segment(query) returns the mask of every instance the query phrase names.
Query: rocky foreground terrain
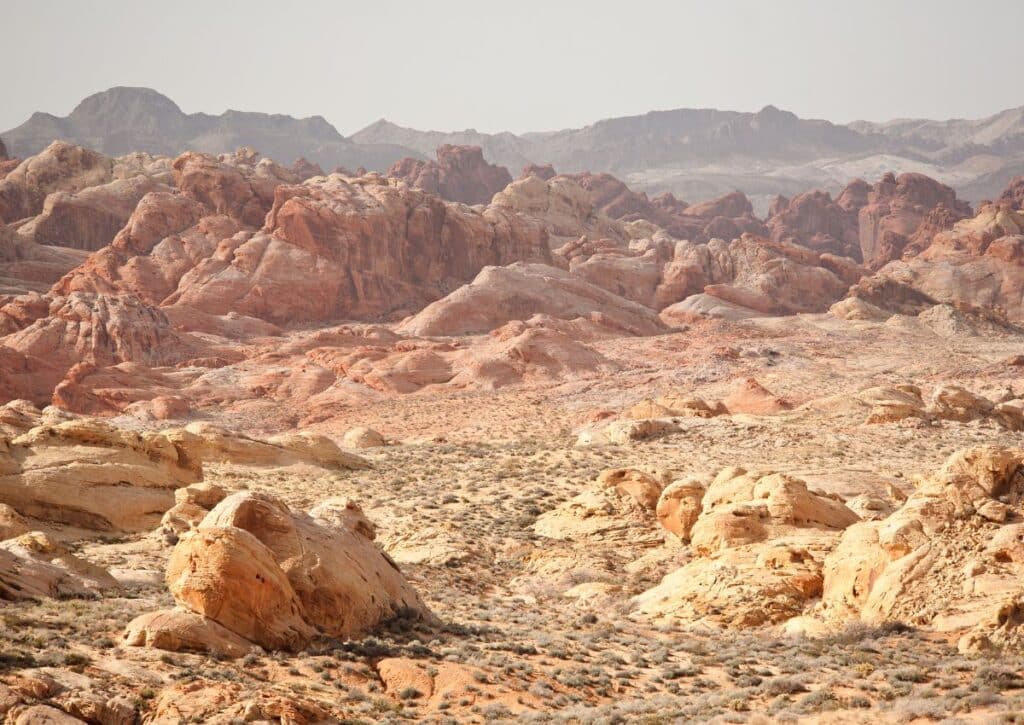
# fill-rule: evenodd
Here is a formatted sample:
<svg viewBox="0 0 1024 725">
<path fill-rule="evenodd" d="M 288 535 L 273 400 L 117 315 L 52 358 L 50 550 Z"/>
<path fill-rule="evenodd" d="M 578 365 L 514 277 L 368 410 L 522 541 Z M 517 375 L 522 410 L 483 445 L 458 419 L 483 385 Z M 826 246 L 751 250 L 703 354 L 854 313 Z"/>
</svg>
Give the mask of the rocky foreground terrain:
<svg viewBox="0 0 1024 725">
<path fill-rule="evenodd" d="M 697 203 L 638 193 L 613 176 L 529 164 L 515 177 L 473 147 L 441 146 L 434 160 L 405 158 L 384 174 L 278 163 L 244 147 L 233 154 L 107 155 L 60 140 L 28 158 L 0 161 L 0 718 L 12 723 L 261 722 L 808 722 L 1017 721 L 1024 709 L 1024 180 L 1014 179 L 997 198 L 973 206 L 930 177 L 904 173 L 774 200 L 766 217 L 740 192 Z"/>
</svg>

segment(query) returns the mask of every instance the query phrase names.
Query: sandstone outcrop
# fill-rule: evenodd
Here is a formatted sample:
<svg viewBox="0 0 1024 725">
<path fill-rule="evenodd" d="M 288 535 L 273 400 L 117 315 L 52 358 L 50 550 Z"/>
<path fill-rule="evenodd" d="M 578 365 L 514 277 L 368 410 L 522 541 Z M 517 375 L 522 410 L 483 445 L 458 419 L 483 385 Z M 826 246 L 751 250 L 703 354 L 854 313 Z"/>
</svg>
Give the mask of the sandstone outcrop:
<svg viewBox="0 0 1024 725">
<path fill-rule="evenodd" d="M 361 318 L 392 315 L 440 297 L 441 291 L 468 280 L 487 264 L 503 264 L 522 259 L 544 261 L 549 258 L 543 229 L 514 215 L 490 208 L 481 212 L 454 205 L 417 191 L 401 188 L 380 178 L 347 179 L 336 175 L 311 179 L 303 185 L 278 186 L 264 229 L 256 234 L 238 234 L 221 244 L 216 253 L 182 276 L 177 289 L 163 304 L 183 304 L 214 315 L 232 311 L 280 323 L 339 318 Z"/>
<path fill-rule="evenodd" d="M 565 271 L 545 265 L 518 263 L 503 267 L 487 267 L 469 284 L 456 290 L 446 297 L 429 305 L 397 328 L 403 333 L 421 336 L 452 336 L 488 332 L 512 320 L 525 320 L 538 313 L 565 320 L 580 317 L 591 319 L 600 325 L 619 330 L 624 335 L 654 335 L 666 329 L 653 311 L 579 279 Z"/>
<path fill-rule="evenodd" d="M 200 479 L 201 465 L 164 433 L 137 433 L 120 429 L 97 420 L 77 419 L 50 425 L 39 425 L 8 441 L 4 440 L 0 449 L 0 500 L 23 515 L 98 531 L 143 531 L 154 528 L 165 511 L 174 505 L 174 490 Z"/>
<path fill-rule="evenodd" d="M 41 212 L 47 196 L 54 192 L 74 193 L 86 188 L 107 183 L 113 180 L 114 161 L 109 157 L 63 141 L 55 141 L 39 154 L 27 159 L 0 181 L 0 223 L 9 223 L 37 215 Z"/>
<path fill-rule="evenodd" d="M 334 441 L 325 436 L 307 432 L 290 432 L 261 440 L 233 432 L 208 423 L 194 422 L 181 429 L 170 429 L 164 433 L 194 460 L 205 462 L 221 462 L 249 466 L 284 466 L 301 463 L 339 470 L 355 470 L 368 468 L 370 464 L 364 459 L 352 453 L 341 450 Z"/>
<path fill-rule="evenodd" d="M 1019 211 L 1024 211 L 1024 176 L 1017 176 L 1012 178 L 997 201 L 998 204 L 1005 206 L 1012 210 Z"/>
<path fill-rule="evenodd" d="M 539 225 L 546 231 L 552 248 L 585 235 L 592 238 L 607 238 L 623 242 L 631 236 L 622 222 L 611 219 L 597 208 L 590 194 L 570 177 L 558 175 L 546 180 L 537 175 L 528 175 L 510 184 L 503 190 L 495 194 L 491 202 L 491 208 L 504 210 L 530 220 Z"/>
<path fill-rule="evenodd" d="M 117 583 L 108 572 L 73 555 L 64 547 L 42 532 L 34 531 L 0 542 L 0 600 L 13 600 L 39 598 L 64 599 L 74 597 L 93 597 L 105 590 L 116 588 Z"/>
<path fill-rule="evenodd" d="M 999 400 L 990 400 L 961 386 L 947 383 L 935 386 L 926 401 L 919 386 L 909 385 L 885 386 L 870 388 L 858 393 L 857 399 L 871 407 L 865 423 L 870 424 L 893 423 L 909 419 L 954 421 L 962 423 L 980 420 L 990 420 L 1011 431 L 1024 430 L 1024 400 L 1008 396 Z"/>
<path fill-rule="evenodd" d="M 305 645 L 317 630 L 336 637 L 351 637 L 371 630 L 382 622 L 399 616 L 432 620 L 432 615 L 393 563 L 374 545 L 374 529 L 355 503 L 337 499 L 328 500 L 306 514 L 294 513 L 272 496 L 241 491 L 224 499 L 206 516 L 197 529 L 182 536 L 168 562 L 167 584 L 179 606 L 220 626 L 206 625 L 184 615 L 168 614 L 165 620 L 176 633 L 184 628 L 199 634 L 192 636 L 165 634 L 152 614 L 128 627 L 130 643 L 200 646 L 211 637 L 225 654 L 237 654 L 237 641 L 220 628 L 267 649 L 296 650 Z"/>
<path fill-rule="evenodd" d="M 345 447 L 352 448 L 369 448 L 380 447 L 386 445 L 386 441 L 382 435 L 374 429 L 364 426 L 358 426 L 347 431 L 342 439 L 342 443 Z"/>
<path fill-rule="evenodd" d="M 792 200 L 777 199 L 767 223 L 771 241 L 790 241 L 822 253 L 830 253 L 860 261 L 862 257 L 856 209 L 846 209 L 833 199 L 828 192 L 812 191 L 795 196 Z"/>
<path fill-rule="evenodd" d="M 906 306 L 906 298 L 915 295 L 922 301 L 913 311 L 919 313 L 927 303 L 942 302 L 964 309 L 995 311 L 1015 323 L 1024 319 L 1024 214 L 991 203 L 982 208 L 975 217 L 957 222 L 951 229 L 934 234 L 928 245 L 916 256 L 892 262 L 879 269 L 876 275 L 851 292 L 887 310 Z"/>
<path fill-rule="evenodd" d="M 909 245 L 916 244 L 926 246 L 934 233 L 971 214 L 971 206 L 957 198 L 952 189 L 922 174 L 904 173 L 897 177 L 890 173 L 882 177 L 868 192 L 865 205 L 858 209 L 858 224 L 862 262 L 868 267 L 876 270 L 888 262 L 900 258 Z M 938 214 L 932 213 L 941 208 Z"/>
<path fill-rule="evenodd" d="M 739 627 L 779 623 L 799 614 L 823 591 L 822 562 L 842 530 L 859 519 L 842 501 L 812 492 L 802 480 L 779 473 L 749 472 L 741 468 L 727 468 L 719 473 L 705 491 L 698 482 L 685 481 L 664 490 L 659 508 L 676 531 L 659 518 L 668 530 L 689 541 L 695 558 L 634 599 L 635 611 L 646 617 L 679 618 L 687 622 Z M 699 515 L 694 516 L 697 497 L 701 497 Z"/>
<path fill-rule="evenodd" d="M 388 177 L 403 179 L 413 187 L 447 200 L 469 204 L 487 204 L 495 194 L 513 181 L 507 168 L 487 163 L 480 147 L 444 144 L 436 149 L 436 161 L 405 158 L 395 163 L 387 172 Z"/>
<path fill-rule="evenodd" d="M 540 516 L 533 527 L 536 533 L 547 538 L 565 540 L 598 540 L 607 541 L 621 539 L 636 541 L 644 537 L 657 538 L 657 533 L 653 526 L 656 508 L 662 491 L 670 479 L 670 473 L 663 471 L 650 473 L 636 469 L 609 469 L 600 474 L 595 484 L 564 504 Z"/>
<path fill-rule="evenodd" d="M 860 522 L 848 528 L 825 561 L 821 616 L 834 619 L 857 618 L 866 622 L 898 621 L 953 632 L 967 630 L 961 643 L 967 651 L 982 651 L 1019 640 L 1019 619 L 1012 615 L 1021 577 L 1021 502 L 1024 497 L 1023 452 L 985 446 L 954 453 L 936 473 L 919 481 L 916 489 L 899 509 L 883 520 Z"/>
<path fill-rule="evenodd" d="M 89 400 L 72 401 L 75 378 L 95 369 L 127 362 L 137 362 L 151 365 L 172 364 L 191 356 L 188 342 L 174 331 L 163 312 L 130 296 L 109 296 L 75 292 L 66 297 L 49 298 L 46 313 L 0 341 L 0 355 L 8 355 L 12 362 L 0 375 L 0 390 L 12 398 L 25 398 L 42 405 L 49 402 L 54 394 L 63 395 L 74 409 L 87 411 L 93 407 Z M 72 389 L 54 391 L 62 381 Z"/>
</svg>

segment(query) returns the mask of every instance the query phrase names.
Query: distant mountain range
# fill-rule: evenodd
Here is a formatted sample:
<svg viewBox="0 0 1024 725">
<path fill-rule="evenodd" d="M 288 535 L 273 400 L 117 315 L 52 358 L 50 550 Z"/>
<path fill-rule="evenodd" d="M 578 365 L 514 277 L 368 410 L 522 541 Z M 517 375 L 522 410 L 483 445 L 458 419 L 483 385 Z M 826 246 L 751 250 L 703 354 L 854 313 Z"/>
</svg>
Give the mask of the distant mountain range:
<svg viewBox="0 0 1024 725">
<path fill-rule="evenodd" d="M 401 157 L 431 157 L 436 147 L 444 143 L 479 145 L 488 160 L 509 167 L 514 176 L 525 163 L 551 163 L 559 172 L 606 171 L 620 177 L 635 189 L 653 193 L 668 191 L 693 202 L 736 190 L 744 191 L 762 209 L 776 193 L 791 195 L 813 188 L 837 190 L 853 177 L 875 179 L 886 171 L 919 171 L 953 186 L 962 197 L 974 202 L 997 195 L 1011 176 L 1024 173 L 1024 106 L 978 120 L 898 120 L 881 123 L 860 121 L 845 125 L 805 119 L 770 106 L 755 113 L 683 108 L 604 120 L 579 129 L 527 134 L 418 131 L 381 120 L 346 138 L 322 117 L 299 119 L 282 115 L 229 111 L 219 116 L 183 113 L 173 101 L 151 89 L 119 87 L 88 97 L 66 118 L 38 112 L 19 127 L 0 134 L 12 155 L 27 156 L 40 150 L 55 138 L 63 138 L 114 155 L 136 150 L 172 155 L 188 149 L 220 153 L 246 144 L 283 163 L 303 156 L 329 170 L 338 165 L 383 170 Z"/>
</svg>

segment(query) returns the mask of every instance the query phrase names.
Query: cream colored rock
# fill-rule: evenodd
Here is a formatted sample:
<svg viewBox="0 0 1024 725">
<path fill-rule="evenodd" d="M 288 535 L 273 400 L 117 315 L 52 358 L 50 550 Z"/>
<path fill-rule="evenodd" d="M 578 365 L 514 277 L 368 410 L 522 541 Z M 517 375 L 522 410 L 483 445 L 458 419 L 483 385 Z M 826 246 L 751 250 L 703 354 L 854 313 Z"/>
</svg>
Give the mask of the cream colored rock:
<svg viewBox="0 0 1024 725">
<path fill-rule="evenodd" d="M 227 496 L 227 491 L 218 485 L 205 482 L 200 482 L 177 490 L 175 494 L 175 505 L 165 513 L 161 520 L 160 531 L 176 536 L 197 526 L 211 509 Z M 173 536 L 169 537 L 173 542 Z"/>
<path fill-rule="evenodd" d="M 669 574 L 655 587 L 644 592 L 633 599 L 634 611 L 645 617 L 680 620 L 688 623 L 730 627 L 753 627 L 782 622 L 803 612 L 809 602 L 820 595 L 822 586 L 821 561 L 800 547 L 775 544 L 756 547 L 747 546 L 725 550 L 711 558 L 698 558 Z"/>
<path fill-rule="evenodd" d="M 17 537 L 28 532 L 30 528 L 28 521 L 15 510 L 11 507 L 5 504 L 0 504 L 0 541 Z"/>
<path fill-rule="evenodd" d="M 640 541 L 644 540 L 657 541 L 657 531 L 653 526 L 655 508 L 661 491 L 669 477 L 665 474 L 654 476 L 635 469 L 612 469 L 602 473 L 594 484 L 575 497 L 538 517 L 534 525 L 534 531 L 541 536 L 562 540 L 583 540 L 592 539 Z"/>
<path fill-rule="evenodd" d="M 599 474 L 597 481 L 599 487 L 613 490 L 617 495 L 631 497 L 636 504 L 645 509 L 654 511 L 665 482 L 645 472 L 635 469 L 609 469 Z"/>
<path fill-rule="evenodd" d="M 167 567 L 167 585 L 178 604 L 199 615 L 212 620 L 245 639 L 269 649 L 298 650 L 315 634 L 313 628 L 305 622 L 302 603 L 275 559 L 272 551 L 250 532 L 233 526 L 219 527 L 210 526 L 183 535 L 173 551 Z"/>
<path fill-rule="evenodd" d="M 710 485 L 703 499 L 703 509 L 691 532 L 691 542 L 695 551 L 706 555 L 725 548 L 764 541 L 776 541 L 787 535 L 802 538 L 801 530 L 818 529 L 838 531 L 857 521 L 857 516 L 840 501 L 810 492 L 804 481 L 782 474 L 767 474 L 749 473 L 743 469 L 731 468 L 722 471 Z"/>
<path fill-rule="evenodd" d="M 376 431 L 367 427 L 361 426 L 348 430 L 342 440 L 342 445 L 348 448 L 365 448 L 380 447 L 386 445 L 386 441 L 382 435 Z"/>
<path fill-rule="evenodd" d="M 145 646 L 163 650 L 208 653 L 233 658 L 244 656 L 255 648 L 254 644 L 211 619 L 182 608 L 177 608 L 142 614 L 130 622 L 124 634 L 124 642 L 129 646 Z"/>
<path fill-rule="evenodd" d="M 702 509 L 702 503 L 706 490 L 704 483 L 696 479 L 690 478 L 675 481 L 665 488 L 661 493 L 656 506 L 656 516 L 661 527 L 680 538 L 683 542 L 689 542 L 691 531 L 699 516 Z"/>
<path fill-rule="evenodd" d="M 649 418 L 651 419 L 614 421 L 599 429 L 588 429 L 581 431 L 578 436 L 576 445 L 580 446 L 601 445 L 626 445 L 632 442 L 646 440 L 666 436 L 680 431 L 680 426 L 672 419 Z"/>
<path fill-rule="evenodd" d="M 241 465 L 264 466 L 283 466 L 298 463 L 305 463 L 331 469 L 359 469 L 369 467 L 369 463 L 357 455 L 343 451 L 330 439 L 323 435 L 301 432 L 287 433 L 262 441 L 206 423 L 194 422 L 182 429 L 170 430 L 165 433 L 195 458 L 202 461 L 234 463 Z"/>
<path fill-rule="evenodd" d="M 201 478 L 201 466 L 164 433 L 126 431 L 101 421 L 82 418 L 33 428 L 6 444 L 0 440 L 0 500 L 26 516 L 103 531 L 145 531 L 156 526 L 162 514 L 174 504 L 174 490 Z"/>
<path fill-rule="evenodd" d="M 805 481 L 777 473 L 753 473 L 737 467 L 723 469 L 704 492 L 698 481 L 678 482 L 678 505 L 669 521 L 684 533 L 689 522 L 689 539 L 695 558 L 663 578 L 660 584 L 632 599 L 636 612 L 644 617 L 674 619 L 717 626 L 746 627 L 778 623 L 801 614 L 822 591 L 822 560 L 845 527 L 858 520 L 856 515 L 838 500 L 808 491 Z M 663 492 L 659 509 L 668 513 L 676 496 L 672 485 Z M 699 495 L 700 511 L 695 511 Z"/>
<path fill-rule="evenodd" d="M 920 390 L 913 386 L 895 386 L 893 387 L 875 387 L 864 390 L 857 394 L 857 399 L 871 407 L 866 423 L 871 424 L 896 422 L 909 418 L 926 418 L 925 406 Z"/>
<path fill-rule="evenodd" d="M 970 391 L 958 385 L 946 384 L 936 387 L 931 394 L 927 408 L 927 413 L 937 418 L 963 422 L 986 417 L 992 412 L 993 405 L 989 400 Z"/>
<path fill-rule="evenodd" d="M 101 591 L 117 588 L 117 583 L 106 570 L 74 556 L 64 547 L 42 532 L 34 531 L 0 543 L 0 599 L 61 598 L 94 596 Z"/>
<path fill-rule="evenodd" d="M 862 522 L 849 527 L 825 562 L 825 580 L 821 615 L 828 620 L 858 618 L 868 622 L 898 620 L 914 625 L 954 631 L 976 624 L 984 611 L 993 611 L 1018 594 L 1020 578 L 1024 573 L 1024 550 L 1021 546 L 1021 503 L 1024 498 L 1023 451 L 984 446 L 955 452 L 934 475 L 924 478 L 902 506 L 884 520 Z"/>
<path fill-rule="evenodd" d="M 851 321 L 862 321 L 881 322 L 892 315 L 888 312 L 858 297 L 848 297 L 833 304 L 828 310 L 831 315 L 839 319 Z"/>
</svg>

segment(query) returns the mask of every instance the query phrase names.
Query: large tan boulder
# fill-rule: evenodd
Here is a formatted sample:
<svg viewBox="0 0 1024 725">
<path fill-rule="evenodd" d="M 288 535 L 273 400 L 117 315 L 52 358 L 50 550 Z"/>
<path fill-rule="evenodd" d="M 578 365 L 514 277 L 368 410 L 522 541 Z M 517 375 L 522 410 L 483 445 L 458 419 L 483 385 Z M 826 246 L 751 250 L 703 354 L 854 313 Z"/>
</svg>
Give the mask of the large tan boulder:
<svg viewBox="0 0 1024 725">
<path fill-rule="evenodd" d="M 703 499 L 706 492 L 706 486 L 700 480 L 689 478 L 674 481 L 661 492 L 656 505 L 656 514 L 659 525 L 685 542 L 689 542 L 692 529 L 701 512 Z"/>
<path fill-rule="evenodd" d="M 374 429 L 363 426 L 359 426 L 351 429 L 345 433 L 342 440 L 342 444 L 346 447 L 351 448 L 368 448 L 385 446 L 386 442 L 383 436 Z"/>
<path fill-rule="evenodd" d="M 286 576 L 275 560 L 272 552 L 250 532 L 234 527 L 209 527 L 184 535 L 175 548 L 168 563 L 166 578 L 169 589 L 177 602 L 191 611 L 214 621 L 240 636 L 269 649 L 298 650 L 308 642 L 315 630 L 304 621 L 302 605 Z"/>
<path fill-rule="evenodd" d="M 355 503 L 341 499 L 328 499 L 307 514 L 294 513 L 272 496 L 244 491 L 228 496 L 214 507 L 195 530 L 185 533 L 179 540 L 168 563 L 167 584 L 178 605 L 212 621 L 237 636 L 268 649 L 295 650 L 305 645 L 317 630 L 336 637 L 354 637 L 398 616 L 434 620 L 431 613 L 394 563 L 374 544 L 375 529 Z M 131 642 L 159 646 L 156 642 L 193 647 L 208 637 L 215 647 L 225 649 L 219 629 L 177 618 L 138 622 L 128 631 Z M 158 634 L 169 627 L 173 634 Z"/>
<path fill-rule="evenodd" d="M 231 658 L 241 657 L 254 649 L 253 643 L 209 618 L 183 608 L 177 608 L 170 610 L 162 610 L 141 615 L 130 622 L 124 634 L 125 645 L 134 646 L 146 646 L 162 650 L 208 653 Z"/>
</svg>

